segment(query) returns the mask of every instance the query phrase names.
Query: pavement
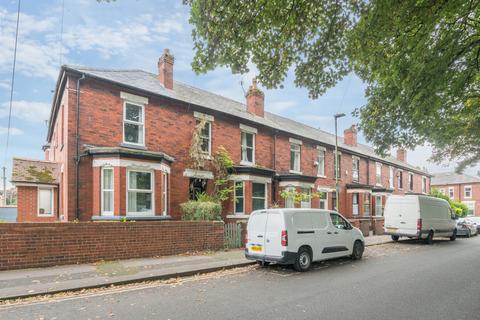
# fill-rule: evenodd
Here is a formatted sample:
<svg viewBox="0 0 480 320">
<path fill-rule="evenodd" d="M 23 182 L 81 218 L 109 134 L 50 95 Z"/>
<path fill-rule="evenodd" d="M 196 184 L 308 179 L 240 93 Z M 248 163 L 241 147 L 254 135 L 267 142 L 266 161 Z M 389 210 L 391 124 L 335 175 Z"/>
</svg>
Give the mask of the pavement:
<svg viewBox="0 0 480 320">
<path fill-rule="evenodd" d="M 480 278 L 476 276 L 480 267 L 480 236 L 468 239 L 462 238 L 454 242 L 446 240 L 435 240 L 433 245 L 426 245 L 418 241 L 407 240 L 389 244 L 367 247 L 363 260 L 337 259 L 316 263 L 310 272 L 299 273 L 283 266 L 272 266 L 265 268 L 253 266 L 206 274 L 199 277 L 186 277 L 172 283 L 154 283 L 149 286 L 138 284 L 103 290 L 92 293 L 81 293 L 42 299 L 35 298 L 27 301 L 0 306 L 0 319 L 195 319 L 323 319 L 336 320 L 419 319 L 426 320 L 477 319 L 480 312 Z"/>
<path fill-rule="evenodd" d="M 227 251 L 207 252 L 196 254 L 172 256 L 156 258 L 149 258 L 102 262 L 91 264 L 68 265 L 45 268 L 12 270 L 0 272 L 0 300 L 8 300 L 69 291 L 73 291 L 152 280 L 168 279 L 210 272 L 249 265 L 255 263 L 244 258 L 244 249 L 236 249 Z M 367 246 L 391 242 L 390 236 L 371 236 L 365 238 Z"/>
</svg>

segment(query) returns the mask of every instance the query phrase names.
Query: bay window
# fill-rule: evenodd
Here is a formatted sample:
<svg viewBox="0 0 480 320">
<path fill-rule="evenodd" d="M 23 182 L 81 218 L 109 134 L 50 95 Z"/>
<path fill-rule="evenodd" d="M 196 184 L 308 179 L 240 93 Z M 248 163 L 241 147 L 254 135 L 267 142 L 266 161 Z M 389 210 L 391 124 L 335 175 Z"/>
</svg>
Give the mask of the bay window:
<svg viewBox="0 0 480 320">
<path fill-rule="evenodd" d="M 101 215 L 112 216 L 114 212 L 114 171 L 112 167 L 103 167 L 101 173 Z"/>
<path fill-rule="evenodd" d="M 138 145 L 144 145 L 144 105 L 135 104 L 130 102 L 125 102 L 124 105 L 123 133 L 123 142 L 126 143 Z"/>
<path fill-rule="evenodd" d="M 169 186 L 168 177 L 169 177 L 168 173 L 164 172 L 162 176 L 163 176 L 162 196 L 163 207 L 162 214 L 164 216 L 168 214 L 168 192 Z"/>
<path fill-rule="evenodd" d="M 301 191 L 302 193 L 301 208 L 311 208 L 311 189 L 309 188 L 302 188 Z"/>
<path fill-rule="evenodd" d="M 352 214 L 354 215 L 358 215 L 359 213 L 359 194 L 357 193 L 352 193 Z"/>
<path fill-rule="evenodd" d="M 375 216 L 383 216 L 383 209 L 382 196 L 375 196 Z"/>
<path fill-rule="evenodd" d="M 319 201 L 320 199 L 320 209 L 328 209 L 328 192 L 326 191 L 322 191 L 320 194 Z"/>
<path fill-rule="evenodd" d="M 236 183 L 235 181 L 234 198 L 234 213 L 237 214 L 244 214 L 244 182 L 242 181 L 237 181 Z"/>
<path fill-rule="evenodd" d="M 153 185 L 154 187 L 153 178 L 153 174 L 151 171 L 133 170 L 128 170 L 127 175 L 127 214 L 140 215 L 153 215 L 153 202 L 154 196 Z"/>
<path fill-rule="evenodd" d="M 289 186 L 285 188 L 286 193 L 287 191 L 287 195 L 285 198 L 285 208 L 294 208 L 294 199 L 295 187 L 291 186 Z"/>
<path fill-rule="evenodd" d="M 266 184 L 262 183 L 252 183 L 252 210 L 256 210 L 265 209 L 266 207 Z"/>
<path fill-rule="evenodd" d="M 363 216 L 365 216 L 366 217 L 370 215 L 370 194 L 368 193 L 364 193 L 364 199 L 363 212 Z"/>
</svg>

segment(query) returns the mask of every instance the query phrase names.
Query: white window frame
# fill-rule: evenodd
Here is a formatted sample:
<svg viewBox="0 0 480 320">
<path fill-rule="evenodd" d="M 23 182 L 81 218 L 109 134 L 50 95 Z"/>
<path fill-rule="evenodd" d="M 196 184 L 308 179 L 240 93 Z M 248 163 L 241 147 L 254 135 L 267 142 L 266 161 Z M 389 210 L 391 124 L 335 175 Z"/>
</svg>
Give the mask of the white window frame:
<svg viewBox="0 0 480 320">
<path fill-rule="evenodd" d="M 211 156 L 212 136 L 212 122 L 207 120 L 206 122 L 205 120 L 205 125 L 209 125 L 208 126 L 209 131 L 208 129 L 209 134 L 208 139 L 208 152 L 201 150 L 201 154 L 202 153 L 206 156 Z M 200 140 L 201 138 L 202 142 L 205 137 L 200 134 Z"/>
<path fill-rule="evenodd" d="M 405 181 L 404 180 L 404 174 L 403 176 L 404 171 L 399 169 L 398 171 L 397 169 L 397 186 L 399 190 L 403 190 L 404 188 Z"/>
<path fill-rule="evenodd" d="M 321 209 L 321 204 L 323 201 L 324 205 L 324 210 L 328 210 L 328 198 L 329 198 L 328 196 L 329 192 L 327 191 L 318 191 L 322 193 L 322 195 L 324 194 L 326 195 L 325 199 L 321 199 L 323 198 L 319 197 L 319 205 Z"/>
<path fill-rule="evenodd" d="M 114 214 L 114 207 L 115 203 L 114 198 L 114 184 L 115 180 L 114 173 L 114 168 L 110 166 L 106 166 L 101 168 L 101 215 L 104 216 L 113 216 Z M 112 194 L 112 211 L 104 211 L 104 193 L 105 191 L 113 193 Z M 112 172 L 112 189 L 105 189 L 104 186 L 104 171 L 107 170 L 111 170 Z"/>
<path fill-rule="evenodd" d="M 155 177 L 154 170 L 150 170 L 131 168 L 127 168 L 126 189 L 126 216 L 155 216 Z M 151 187 L 150 191 L 152 195 L 152 207 L 150 211 L 146 212 L 132 212 L 128 211 L 129 205 L 128 195 L 129 191 L 135 192 L 139 192 L 148 193 L 148 191 L 141 189 L 130 189 L 129 184 L 130 176 L 130 172 L 145 172 L 151 174 Z"/>
<path fill-rule="evenodd" d="M 240 164 L 245 165 L 255 165 L 255 152 L 256 138 L 256 134 L 250 131 L 242 130 L 241 133 L 241 159 Z M 248 135 L 246 134 L 252 135 L 252 147 L 246 146 L 248 145 L 243 145 L 243 135 Z M 252 150 L 252 161 L 248 161 L 248 159 L 243 159 L 244 149 L 248 149 L 251 148 Z M 245 143 L 247 141 L 246 137 L 245 139 Z M 244 155 L 247 155 L 246 151 Z"/>
<path fill-rule="evenodd" d="M 471 185 L 465 185 L 464 188 L 464 198 L 467 199 L 471 199 L 472 197 L 472 192 L 473 190 Z M 469 190 L 469 196 L 467 196 L 467 187 Z"/>
<path fill-rule="evenodd" d="M 355 156 L 352 156 L 352 181 L 355 182 L 359 183 L 360 181 L 360 158 Z M 355 164 L 357 164 L 357 168 L 355 169 L 354 163 Z M 356 173 L 356 180 L 355 177 L 355 171 Z"/>
<path fill-rule="evenodd" d="M 413 191 L 414 189 L 414 174 L 410 172 L 408 174 L 408 189 L 409 191 Z"/>
<path fill-rule="evenodd" d="M 253 199 L 261 199 L 263 198 L 255 197 L 253 195 L 253 184 L 263 184 L 265 189 L 264 194 L 264 208 L 267 209 L 267 203 L 268 194 L 267 185 L 266 183 L 254 182 L 253 180 L 252 185 L 252 211 L 253 209 Z"/>
<path fill-rule="evenodd" d="M 145 146 L 145 105 L 127 100 L 123 100 L 123 119 L 122 128 L 123 132 L 122 133 L 123 135 L 122 140 L 124 144 L 134 145 L 139 146 Z M 125 136 L 125 124 L 127 123 L 137 125 L 142 128 L 142 139 L 143 143 L 138 143 L 130 142 L 126 141 Z M 138 122 L 126 119 L 126 108 L 127 104 L 137 106 L 141 108 L 141 114 L 142 122 Z"/>
<path fill-rule="evenodd" d="M 162 172 L 163 185 L 162 186 L 162 200 L 163 204 L 162 215 L 164 216 L 168 215 L 168 189 L 169 185 L 168 180 L 169 174 L 166 172 Z"/>
<path fill-rule="evenodd" d="M 309 200 L 307 201 L 303 201 L 303 199 L 301 200 L 300 207 L 303 208 L 311 208 L 311 188 L 301 188 L 301 192 L 303 195 L 304 191 L 308 190 Z"/>
<path fill-rule="evenodd" d="M 317 147 L 317 164 L 318 162 L 317 169 L 317 177 L 326 177 L 325 172 L 325 166 L 326 162 L 325 160 L 326 152 L 326 148 L 322 147 Z"/>
<path fill-rule="evenodd" d="M 470 211 L 471 208 L 472 210 L 472 214 L 469 214 L 467 213 L 468 218 L 469 217 L 471 217 L 476 215 L 475 201 L 462 201 L 462 203 L 466 205 L 469 211 Z"/>
<path fill-rule="evenodd" d="M 389 185 L 391 189 L 395 189 L 395 180 L 394 167 L 390 166 L 389 169 Z"/>
<path fill-rule="evenodd" d="M 354 216 L 358 216 L 359 214 L 359 193 L 352 193 L 352 215 Z M 354 199 L 356 199 L 356 203 L 355 204 Z"/>
<path fill-rule="evenodd" d="M 378 217 L 384 216 L 383 215 L 383 200 L 381 195 L 376 195 L 375 198 L 375 206 L 374 215 Z M 379 207 L 381 211 L 381 213 L 382 214 L 378 215 L 378 211 Z M 380 200 L 380 201 L 377 200 L 381 199 Z"/>
<path fill-rule="evenodd" d="M 455 198 L 454 191 L 454 187 L 448 187 L 448 196 L 453 200 Z"/>
<path fill-rule="evenodd" d="M 382 163 L 378 162 L 376 162 L 376 172 L 375 170 L 376 178 L 376 185 L 378 186 L 382 186 Z"/>
<path fill-rule="evenodd" d="M 298 154 L 298 163 L 295 163 L 294 161 L 293 170 L 292 167 L 292 163 L 290 163 L 290 171 L 292 173 L 301 173 L 301 144 L 295 143 L 290 143 L 290 162 L 292 161 L 292 155 L 291 157 L 292 152 L 295 152 L 295 154 Z M 292 150 L 293 147 L 298 147 L 298 150 Z M 293 159 L 297 159 L 296 155 Z"/>
<path fill-rule="evenodd" d="M 234 205 L 233 211 L 235 215 L 244 215 L 245 213 L 245 182 L 243 181 L 234 181 L 234 186 L 235 186 L 234 191 L 234 201 L 233 205 Z M 242 185 L 242 194 L 243 210 L 242 212 L 237 212 L 236 209 L 237 200 L 238 198 L 237 193 L 237 189 L 235 185 L 237 184 L 237 183 L 241 183 Z"/>
<path fill-rule="evenodd" d="M 54 216 L 55 209 L 54 204 L 54 188 L 52 187 L 39 187 L 41 186 L 37 187 L 37 216 L 42 217 L 50 217 Z M 40 190 L 46 190 L 50 191 L 51 197 L 51 213 L 47 214 L 41 214 L 40 211 Z"/>
<path fill-rule="evenodd" d="M 285 208 L 295 208 L 294 197 L 286 197 L 285 200 Z M 292 192 L 296 190 L 294 186 L 290 185 L 285 188 L 286 193 L 287 192 Z"/>
<path fill-rule="evenodd" d="M 422 176 L 422 193 L 427 193 L 427 178 L 424 176 Z"/>
</svg>

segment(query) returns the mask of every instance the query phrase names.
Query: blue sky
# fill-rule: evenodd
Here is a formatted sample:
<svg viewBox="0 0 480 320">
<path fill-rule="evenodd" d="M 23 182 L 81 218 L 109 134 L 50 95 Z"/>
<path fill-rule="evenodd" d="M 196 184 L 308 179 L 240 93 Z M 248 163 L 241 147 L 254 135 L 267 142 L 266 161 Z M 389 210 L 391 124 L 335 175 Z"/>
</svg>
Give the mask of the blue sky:
<svg viewBox="0 0 480 320">
<path fill-rule="evenodd" d="M 246 89 L 255 73 L 255 66 L 251 66 L 251 71 L 244 75 L 233 75 L 228 69 L 220 68 L 203 75 L 195 75 L 190 66 L 193 55 L 191 33 L 191 27 L 188 23 L 189 8 L 182 5 L 182 1 L 117 0 L 111 3 L 99 3 L 95 0 L 64 0 L 64 20 L 62 37 L 61 32 L 62 0 L 23 0 L 18 47 L 11 136 L 10 145 L 4 162 L 9 94 L 15 31 L 17 0 L 3 0 L 0 9 L 0 167 L 6 164 L 10 177 L 11 156 L 43 159 L 41 147 L 46 137 L 46 121 L 49 116 L 55 82 L 60 64 L 73 64 L 96 67 L 142 69 L 156 73 L 157 61 L 164 48 L 170 48 L 175 57 L 174 79 L 244 102 L 242 86 Z M 284 89 L 274 90 L 265 90 L 265 106 L 267 110 L 333 133 L 333 114 L 344 111 L 348 116 L 340 120 L 339 133 L 359 120 L 351 116 L 351 112 L 365 103 L 364 86 L 358 77 L 352 74 L 317 100 L 310 100 L 306 90 L 295 87 L 291 76 L 285 80 Z M 429 163 L 430 147 L 421 147 L 408 153 L 408 161 L 416 166 L 426 167 L 432 172 L 449 170 L 452 165 L 440 166 Z M 468 170 L 475 173 L 478 168 Z"/>
</svg>

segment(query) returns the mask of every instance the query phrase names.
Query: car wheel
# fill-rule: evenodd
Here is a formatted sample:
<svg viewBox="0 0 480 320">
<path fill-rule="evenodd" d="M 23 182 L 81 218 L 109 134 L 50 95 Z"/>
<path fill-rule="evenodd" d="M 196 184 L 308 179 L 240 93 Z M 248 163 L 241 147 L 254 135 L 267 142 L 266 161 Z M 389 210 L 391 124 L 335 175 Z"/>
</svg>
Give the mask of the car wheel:
<svg viewBox="0 0 480 320">
<path fill-rule="evenodd" d="M 302 272 L 308 271 L 311 267 L 312 261 L 312 257 L 310 251 L 306 248 L 302 248 L 301 247 L 297 255 L 294 265 L 295 270 Z"/>
<path fill-rule="evenodd" d="M 399 236 L 397 235 L 392 235 L 391 237 L 393 241 L 398 241 L 399 240 Z"/>
<path fill-rule="evenodd" d="M 362 259 L 363 254 L 364 250 L 364 246 L 362 242 L 358 240 L 354 242 L 354 244 L 351 257 L 354 260 L 358 260 Z"/>
<path fill-rule="evenodd" d="M 451 241 L 455 241 L 457 236 L 457 230 L 455 229 L 451 237 L 450 238 Z"/>
<path fill-rule="evenodd" d="M 257 264 L 261 267 L 265 267 L 269 266 L 270 262 L 263 261 L 259 260 L 257 260 Z"/>
<path fill-rule="evenodd" d="M 430 245 L 431 244 L 433 243 L 433 239 L 434 233 L 433 231 L 430 231 L 424 241 L 425 243 Z"/>
</svg>

